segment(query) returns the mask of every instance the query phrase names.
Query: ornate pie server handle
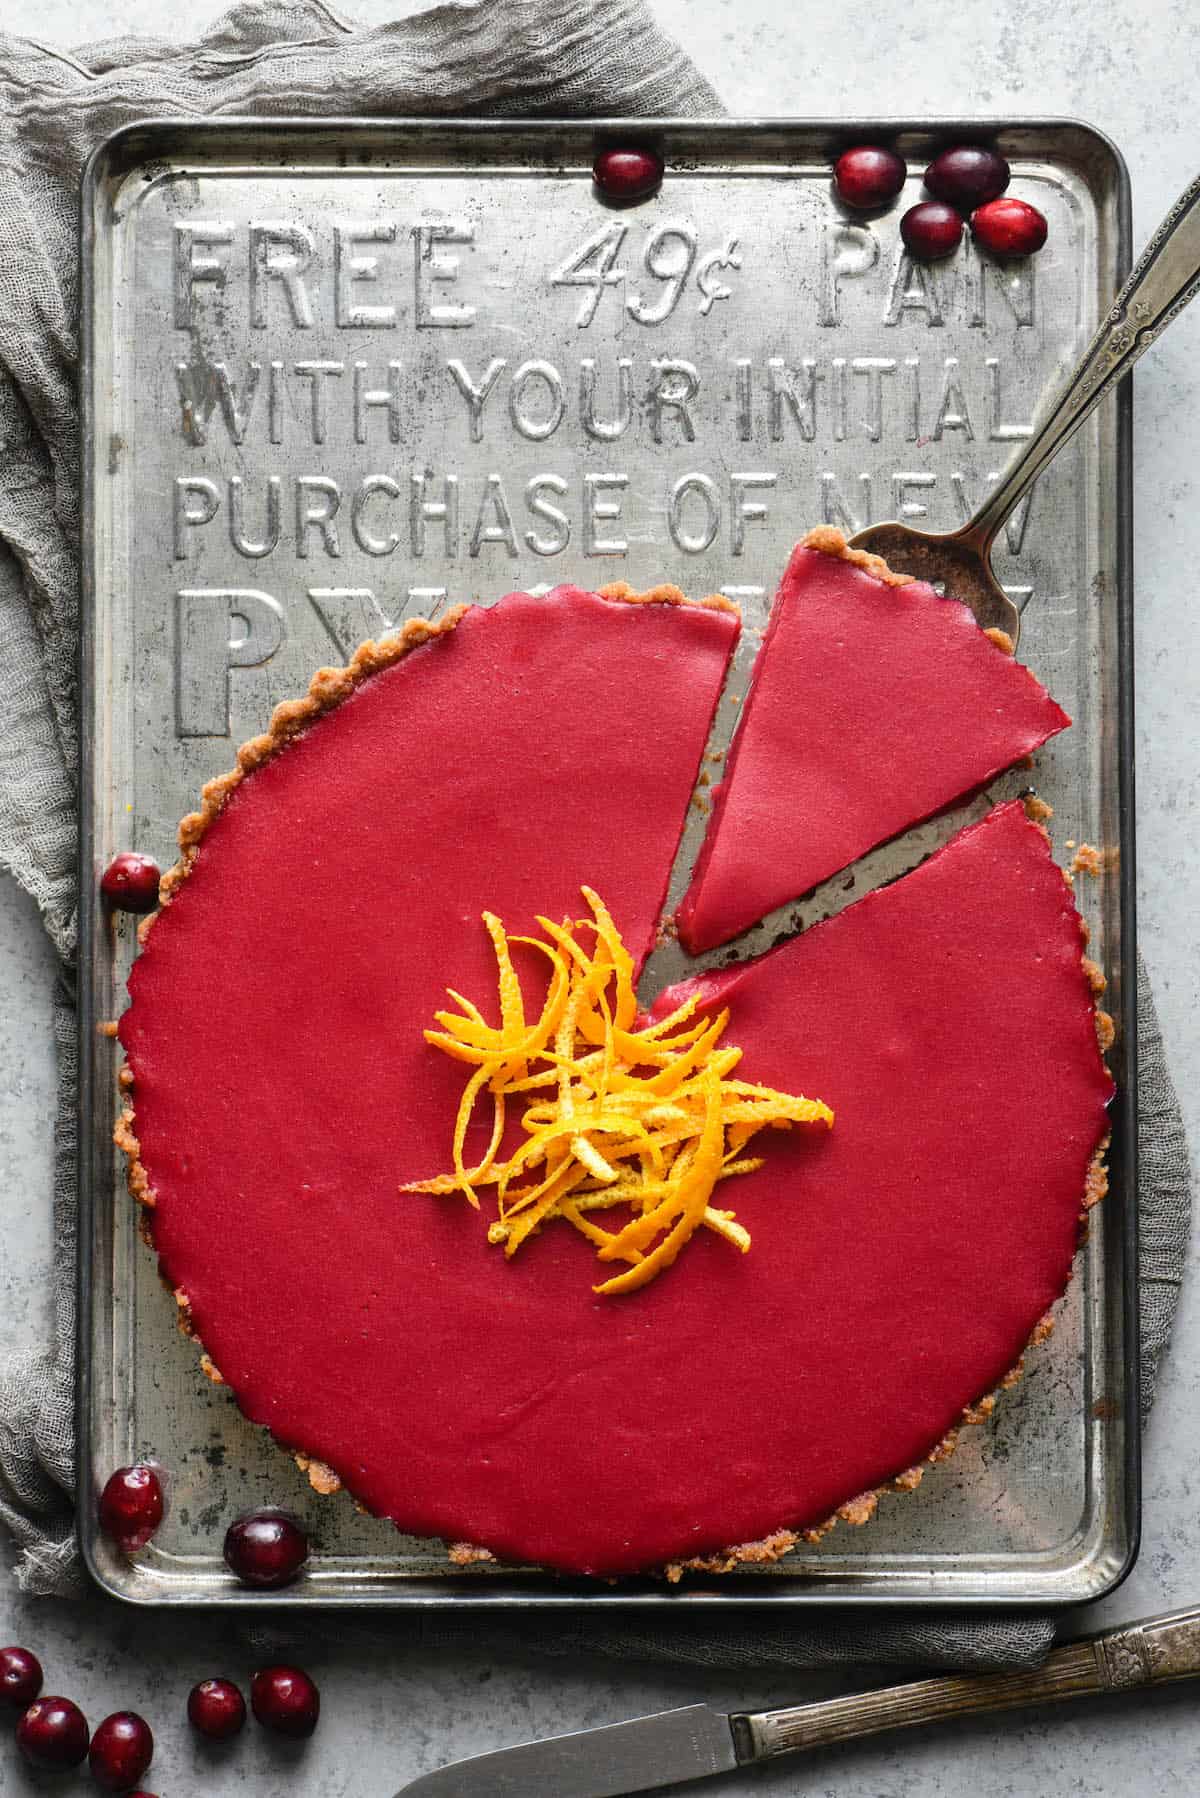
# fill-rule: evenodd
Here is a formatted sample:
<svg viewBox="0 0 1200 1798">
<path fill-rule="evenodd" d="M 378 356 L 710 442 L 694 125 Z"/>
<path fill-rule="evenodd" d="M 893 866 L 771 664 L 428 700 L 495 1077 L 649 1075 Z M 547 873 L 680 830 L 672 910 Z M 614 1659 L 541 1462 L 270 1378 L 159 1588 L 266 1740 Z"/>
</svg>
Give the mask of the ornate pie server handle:
<svg viewBox="0 0 1200 1798">
<path fill-rule="evenodd" d="M 1043 419 L 1017 459 L 971 521 L 954 535 L 984 552 L 1026 490 L 1070 436 L 1155 339 L 1200 290 L 1200 176 L 1189 185 L 1158 228 L 1052 408 Z"/>
<path fill-rule="evenodd" d="M 795 1751 L 820 1747 L 849 1739 L 949 1719 L 1180 1680 L 1200 1675 L 1200 1610 L 1186 1610 L 1122 1627 L 1054 1648 L 1039 1670 L 1006 1673 L 938 1677 L 783 1709 L 731 1716 L 739 1761 L 767 1760 Z"/>
</svg>

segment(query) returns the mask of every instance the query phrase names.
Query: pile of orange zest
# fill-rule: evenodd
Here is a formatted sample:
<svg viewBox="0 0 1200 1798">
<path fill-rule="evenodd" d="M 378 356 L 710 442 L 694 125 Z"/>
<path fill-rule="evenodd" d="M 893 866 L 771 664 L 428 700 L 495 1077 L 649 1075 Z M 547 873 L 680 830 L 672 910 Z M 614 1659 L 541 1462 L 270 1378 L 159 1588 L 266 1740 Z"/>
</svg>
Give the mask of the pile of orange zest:
<svg viewBox="0 0 1200 1798">
<path fill-rule="evenodd" d="M 592 888 L 582 888 L 591 916 L 559 924 L 537 917 L 544 938 L 510 935 L 493 913 L 482 914 L 497 961 L 500 1023 L 493 1026 L 470 1000 L 447 988 L 455 1010 L 439 1011 L 425 1041 L 471 1067 L 453 1128 L 452 1172 L 403 1185 L 404 1193 L 462 1194 L 478 1209 L 480 1188 L 494 1186 L 498 1213 L 487 1234 L 510 1257 L 550 1219 L 565 1219 L 594 1246 L 601 1264 L 624 1263 L 624 1268 L 592 1289 L 599 1294 L 619 1294 L 641 1288 L 673 1263 L 699 1227 L 708 1228 L 745 1253 L 752 1239 L 733 1212 L 710 1203 L 719 1183 L 762 1166 L 762 1158 L 744 1152 L 759 1129 L 834 1123 L 828 1105 L 732 1078 L 743 1052 L 721 1042 L 731 1014 L 694 1018 L 698 1000 L 691 996 L 667 1017 L 639 1028 L 633 961 L 608 911 Z M 548 963 L 549 977 L 539 1013 L 531 1023 L 510 950 L 515 943 L 534 951 Z M 463 1159 L 468 1131 L 483 1094 L 491 1099 L 493 1114 L 488 1150 L 474 1167 Z M 524 1104 L 520 1122 L 526 1139 L 503 1160 L 500 1154 L 512 1099 Z M 633 1215 L 619 1228 L 606 1228 L 596 1216 L 620 1206 Z"/>
</svg>

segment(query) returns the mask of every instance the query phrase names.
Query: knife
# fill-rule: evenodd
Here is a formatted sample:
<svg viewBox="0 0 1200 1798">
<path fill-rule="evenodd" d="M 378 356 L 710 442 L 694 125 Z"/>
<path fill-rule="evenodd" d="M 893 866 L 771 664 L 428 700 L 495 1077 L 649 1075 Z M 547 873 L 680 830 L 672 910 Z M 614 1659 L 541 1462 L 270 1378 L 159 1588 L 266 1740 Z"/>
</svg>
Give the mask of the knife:
<svg viewBox="0 0 1200 1798">
<path fill-rule="evenodd" d="M 945 1719 L 1136 1688 L 1200 1676 L 1200 1608 L 1154 1617 L 1057 1646 L 1038 1670 L 937 1677 L 772 1711 L 727 1714 L 699 1704 L 484 1754 L 440 1768 L 403 1787 L 395 1798 L 618 1798 L 702 1778 L 805 1749 Z"/>
</svg>

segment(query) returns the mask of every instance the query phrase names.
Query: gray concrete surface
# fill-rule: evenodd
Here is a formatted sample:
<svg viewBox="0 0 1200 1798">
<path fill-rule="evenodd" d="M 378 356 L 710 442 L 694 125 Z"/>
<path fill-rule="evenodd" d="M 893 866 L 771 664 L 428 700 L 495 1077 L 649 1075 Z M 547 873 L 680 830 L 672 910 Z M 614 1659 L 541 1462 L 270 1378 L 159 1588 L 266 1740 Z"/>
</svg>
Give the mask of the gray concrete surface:
<svg viewBox="0 0 1200 1798">
<path fill-rule="evenodd" d="M 0 1640 L 27 1640 L 44 1658 L 51 1688 L 73 1693 L 94 1717 L 127 1705 L 145 1712 L 160 1736 L 150 1789 L 165 1798 L 386 1797 L 406 1780 L 441 1761 L 514 1741 L 699 1698 L 728 1707 L 792 1701 L 817 1692 L 817 1681 L 743 1680 L 584 1664 L 490 1666 L 480 1659 L 414 1657 L 397 1623 L 395 1650 L 363 1660 L 333 1649 L 309 1657 L 325 1691 L 325 1716 L 316 1739 L 297 1754 L 252 1731 L 230 1751 L 210 1754 L 192 1744 L 182 1720 L 182 1699 L 192 1681 L 216 1670 L 244 1677 L 250 1662 L 223 1625 L 18 1598 L 0 1551 Z M 1040 0 L 960 0 L 952 10 L 925 0 L 880 0 L 831 8 L 812 0 L 653 0 L 663 23 L 681 36 L 736 114 L 1014 113 L 1078 115 L 1111 132 L 1130 162 L 1139 245 L 1200 163 L 1194 96 L 1200 13 L 1165 0 L 1127 9 L 1110 0 L 1081 0 L 1069 9 Z M 1200 856 L 1200 642 L 1195 632 L 1200 541 L 1200 305 L 1140 365 L 1136 403 L 1140 892 L 1142 937 L 1194 1143 L 1200 1143 L 1200 1044 L 1194 1022 L 1200 972 L 1191 889 Z M 837 1798 L 1055 1798 L 1200 1791 L 1200 1717 L 1186 1688 L 1084 1709 L 979 1722 L 829 1754 L 727 1782 L 713 1793 L 825 1794 Z M 22 1339 L 47 1316 L 50 957 L 25 896 L 0 878 L 0 1342 Z M 1200 1296 L 1188 1289 L 1147 1441 L 1145 1543 L 1136 1573 L 1099 1614 L 1112 1620 L 1200 1600 L 1200 1521 L 1196 1519 L 1200 1330 Z M 163 0 L 3 0 L 3 27 L 63 45 L 135 29 L 173 37 L 198 30 L 220 11 L 212 0 L 177 9 Z M 43 1791 L 0 1744 L 0 1793 Z M 357 0 L 356 16 L 381 21 L 400 10 L 393 0 Z M 64 1795 L 93 1788 L 84 1776 L 55 1785 Z"/>
</svg>

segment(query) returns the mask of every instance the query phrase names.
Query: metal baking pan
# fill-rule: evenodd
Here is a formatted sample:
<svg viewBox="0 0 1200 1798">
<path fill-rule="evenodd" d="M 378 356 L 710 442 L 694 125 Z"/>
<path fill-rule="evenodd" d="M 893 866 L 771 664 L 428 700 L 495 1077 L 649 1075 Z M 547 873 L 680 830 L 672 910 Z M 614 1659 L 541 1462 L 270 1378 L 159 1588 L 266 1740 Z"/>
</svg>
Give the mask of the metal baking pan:
<svg viewBox="0 0 1200 1798">
<path fill-rule="evenodd" d="M 120 1012 L 134 933 L 107 927 L 96 902 L 98 870 L 131 845 L 171 862 L 177 820 L 281 699 L 301 692 L 311 671 L 404 617 L 541 583 L 674 580 L 693 594 L 724 588 L 746 610 L 741 685 L 788 548 L 805 527 L 901 515 L 948 527 L 968 511 L 1104 312 L 1128 265 L 1128 177 L 1114 147 L 1086 125 L 1057 121 L 639 122 L 668 160 L 661 194 L 630 210 L 601 205 L 589 177 L 596 144 L 629 134 L 615 123 L 170 121 L 123 129 L 92 160 L 84 198 L 85 571 L 82 798 L 80 1521 L 92 1572 L 109 1590 L 135 1602 L 259 1605 L 263 1598 L 231 1587 L 219 1560 L 226 1521 L 250 1504 L 286 1503 L 306 1515 L 319 1548 L 311 1577 L 270 1603 L 386 1605 L 1051 1605 L 1096 1598 L 1119 1582 L 1136 1552 L 1138 1492 L 1129 392 L 1099 411 L 1039 483 L 999 554 L 1000 575 L 1027 604 L 1021 652 L 1076 719 L 1040 756 L 1036 780 L 1066 838 L 1108 849 L 1101 878 L 1078 883 L 1118 1024 L 1112 1192 L 1096 1216 L 1051 1344 L 1031 1355 L 1027 1377 L 915 1495 L 888 1500 L 866 1530 L 843 1528 L 774 1567 L 667 1589 L 647 1581 L 590 1589 L 526 1570 L 450 1569 L 441 1550 L 311 1493 L 302 1475 L 203 1378 L 143 1246 L 110 1141 L 117 1054 L 101 1026 Z M 867 221 L 843 218 L 830 196 L 830 154 L 854 139 L 887 137 L 918 171 L 935 146 L 981 134 L 996 141 L 1050 222 L 1049 248 L 1031 263 L 991 264 L 971 250 L 924 271 L 902 258 L 896 209 Z M 95 1490 L 112 1466 L 148 1455 L 170 1470 L 171 1514 L 149 1551 L 128 1566 L 96 1539 Z M 959 821 L 942 819 L 869 860 L 874 880 L 911 863 Z M 834 883 L 792 914 L 808 920 L 849 897 Z"/>
</svg>

